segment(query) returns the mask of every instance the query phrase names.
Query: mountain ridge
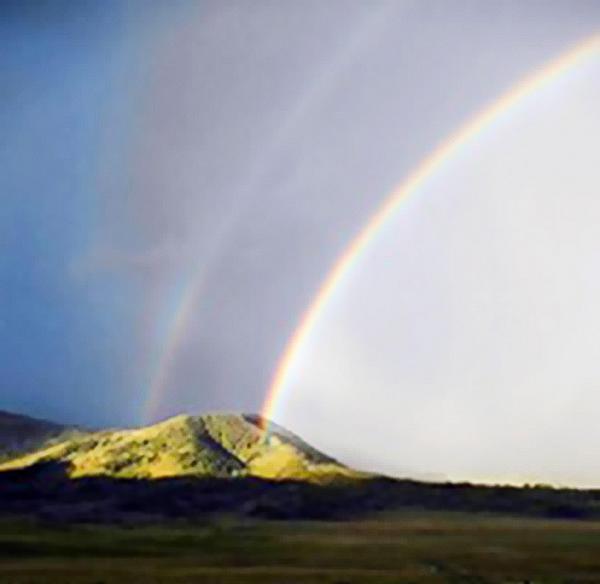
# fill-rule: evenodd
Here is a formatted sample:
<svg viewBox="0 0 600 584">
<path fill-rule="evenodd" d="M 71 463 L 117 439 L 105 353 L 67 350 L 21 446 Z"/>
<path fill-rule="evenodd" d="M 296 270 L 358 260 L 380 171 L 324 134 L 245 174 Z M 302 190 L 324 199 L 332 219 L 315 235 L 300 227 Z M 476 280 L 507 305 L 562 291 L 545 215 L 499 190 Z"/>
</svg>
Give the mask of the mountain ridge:
<svg viewBox="0 0 600 584">
<path fill-rule="evenodd" d="M 0 517 L 30 517 L 57 524 L 78 522 L 97 523 L 150 522 L 201 520 L 220 514 L 277 519 L 346 519 L 384 512 L 421 509 L 574 519 L 600 519 L 600 490 L 557 489 L 543 486 L 473 485 L 469 483 L 431 482 L 395 478 L 355 471 L 313 448 L 293 433 L 256 415 L 229 414 L 181 415 L 147 427 L 93 431 L 64 426 L 6 413 L 0 416 L 0 436 L 16 445 L 31 444 L 23 428 L 33 428 L 33 437 L 42 444 L 32 451 L 21 452 L 0 463 Z M 53 437 L 45 438 L 47 430 L 59 432 Z"/>
<path fill-rule="evenodd" d="M 0 461 L 40 448 L 46 444 L 62 440 L 83 430 L 78 426 L 61 424 L 44 419 L 12 412 L 0 409 Z"/>
<path fill-rule="evenodd" d="M 256 414 L 210 413 L 196 416 L 182 414 L 149 426 L 127 429 L 107 429 L 66 433 L 63 440 L 58 433 L 54 440 L 40 442 L 36 448 L 17 453 L 0 464 L 0 472 L 27 468 L 38 464 L 51 462 L 64 464 L 72 478 L 91 476 L 149 479 L 191 476 L 225 478 L 248 476 L 271 479 L 295 479 L 316 482 L 345 478 L 357 478 L 367 475 L 344 465 L 314 448 L 292 432 Z"/>
</svg>

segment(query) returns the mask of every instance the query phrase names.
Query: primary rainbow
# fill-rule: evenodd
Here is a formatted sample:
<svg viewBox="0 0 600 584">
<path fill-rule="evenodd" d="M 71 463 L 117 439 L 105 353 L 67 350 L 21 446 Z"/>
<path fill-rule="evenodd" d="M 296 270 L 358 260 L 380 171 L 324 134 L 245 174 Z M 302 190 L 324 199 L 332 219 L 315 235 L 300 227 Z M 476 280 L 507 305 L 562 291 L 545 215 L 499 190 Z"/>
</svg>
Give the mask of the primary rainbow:
<svg viewBox="0 0 600 584">
<path fill-rule="evenodd" d="M 392 191 L 358 234 L 351 242 L 334 264 L 318 290 L 314 298 L 302 316 L 297 327 L 289 340 L 275 371 L 262 408 L 262 415 L 267 419 L 271 419 L 286 385 L 293 364 L 335 291 L 383 226 L 398 209 L 403 201 L 420 187 L 447 161 L 459 152 L 461 148 L 483 131 L 495 120 L 507 112 L 525 98 L 546 86 L 562 74 L 581 64 L 587 59 L 600 53 L 600 34 L 595 34 L 564 53 L 516 85 L 471 118 L 459 129 L 444 140 Z"/>
</svg>

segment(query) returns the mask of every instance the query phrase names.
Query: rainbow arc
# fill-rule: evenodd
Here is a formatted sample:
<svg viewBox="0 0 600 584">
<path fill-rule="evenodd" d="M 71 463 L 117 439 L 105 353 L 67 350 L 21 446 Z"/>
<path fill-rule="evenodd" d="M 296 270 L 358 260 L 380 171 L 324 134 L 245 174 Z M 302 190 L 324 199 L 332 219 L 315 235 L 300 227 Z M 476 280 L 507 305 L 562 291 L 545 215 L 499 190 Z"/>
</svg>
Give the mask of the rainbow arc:
<svg viewBox="0 0 600 584">
<path fill-rule="evenodd" d="M 291 370 L 298 355 L 313 331 L 316 324 L 348 274 L 359 261 L 366 250 L 376 239 L 378 234 L 400 209 L 404 201 L 416 192 L 440 169 L 481 133 L 527 98 L 540 91 L 568 72 L 600 54 L 600 34 L 595 34 L 564 53 L 520 82 L 469 119 L 466 123 L 444 140 L 414 168 L 412 172 L 390 193 L 333 265 L 310 304 L 300 319 L 299 323 L 289 340 L 277 365 L 261 411 L 264 418 L 271 419 L 288 384 Z"/>
</svg>

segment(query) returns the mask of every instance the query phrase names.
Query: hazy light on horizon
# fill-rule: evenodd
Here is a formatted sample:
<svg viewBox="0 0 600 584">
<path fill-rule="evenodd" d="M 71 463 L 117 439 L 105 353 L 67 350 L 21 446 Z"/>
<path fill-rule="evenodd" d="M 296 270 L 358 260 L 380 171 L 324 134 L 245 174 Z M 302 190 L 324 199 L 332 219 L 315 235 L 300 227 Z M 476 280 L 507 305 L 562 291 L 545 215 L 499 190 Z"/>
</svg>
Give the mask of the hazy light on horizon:
<svg viewBox="0 0 600 584">
<path fill-rule="evenodd" d="M 597 195 L 600 182 L 600 61 L 596 59 L 537 95 L 486 132 L 413 196 L 375 243 L 318 327 L 295 370 L 294 378 L 282 399 L 279 419 L 344 459 L 393 473 L 437 474 L 457 479 L 595 485 L 600 474 L 595 445 L 600 439 L 594 413 L 600 406 L 600 375 L 596 356 L 600 341 L 600 274 L 596 268 L 600 259 L 600 200 Z"/>
</svg>

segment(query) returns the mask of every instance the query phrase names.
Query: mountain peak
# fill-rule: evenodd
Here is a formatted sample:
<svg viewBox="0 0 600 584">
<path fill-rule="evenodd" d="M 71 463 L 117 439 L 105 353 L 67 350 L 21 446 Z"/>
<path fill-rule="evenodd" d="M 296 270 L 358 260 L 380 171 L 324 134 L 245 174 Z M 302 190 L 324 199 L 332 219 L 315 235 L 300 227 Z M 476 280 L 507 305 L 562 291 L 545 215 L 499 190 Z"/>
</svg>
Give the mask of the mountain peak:
<svg viewBox="0 0 600 584">
<path fill-rule="evenodd" d="M 123 478 L 155 478 L 181 476 L 208 476 L 219 477 L 254 476 L 273 479 L 295 479 L 321 481 L 344 476 L 358 476 L 358 474 L 310 446 L 295 434 L 257 414 L 210 413 L 202 415 L 179 415 L 150 426 L 132 429 L 105 430 L 78 434 L 25 455 L 13 458 L 0 466 L 0 470 L 23 468 L 42 462 L 54 461 L 64 463 L 73 477 L 101 475 Z"/>
</svg>

